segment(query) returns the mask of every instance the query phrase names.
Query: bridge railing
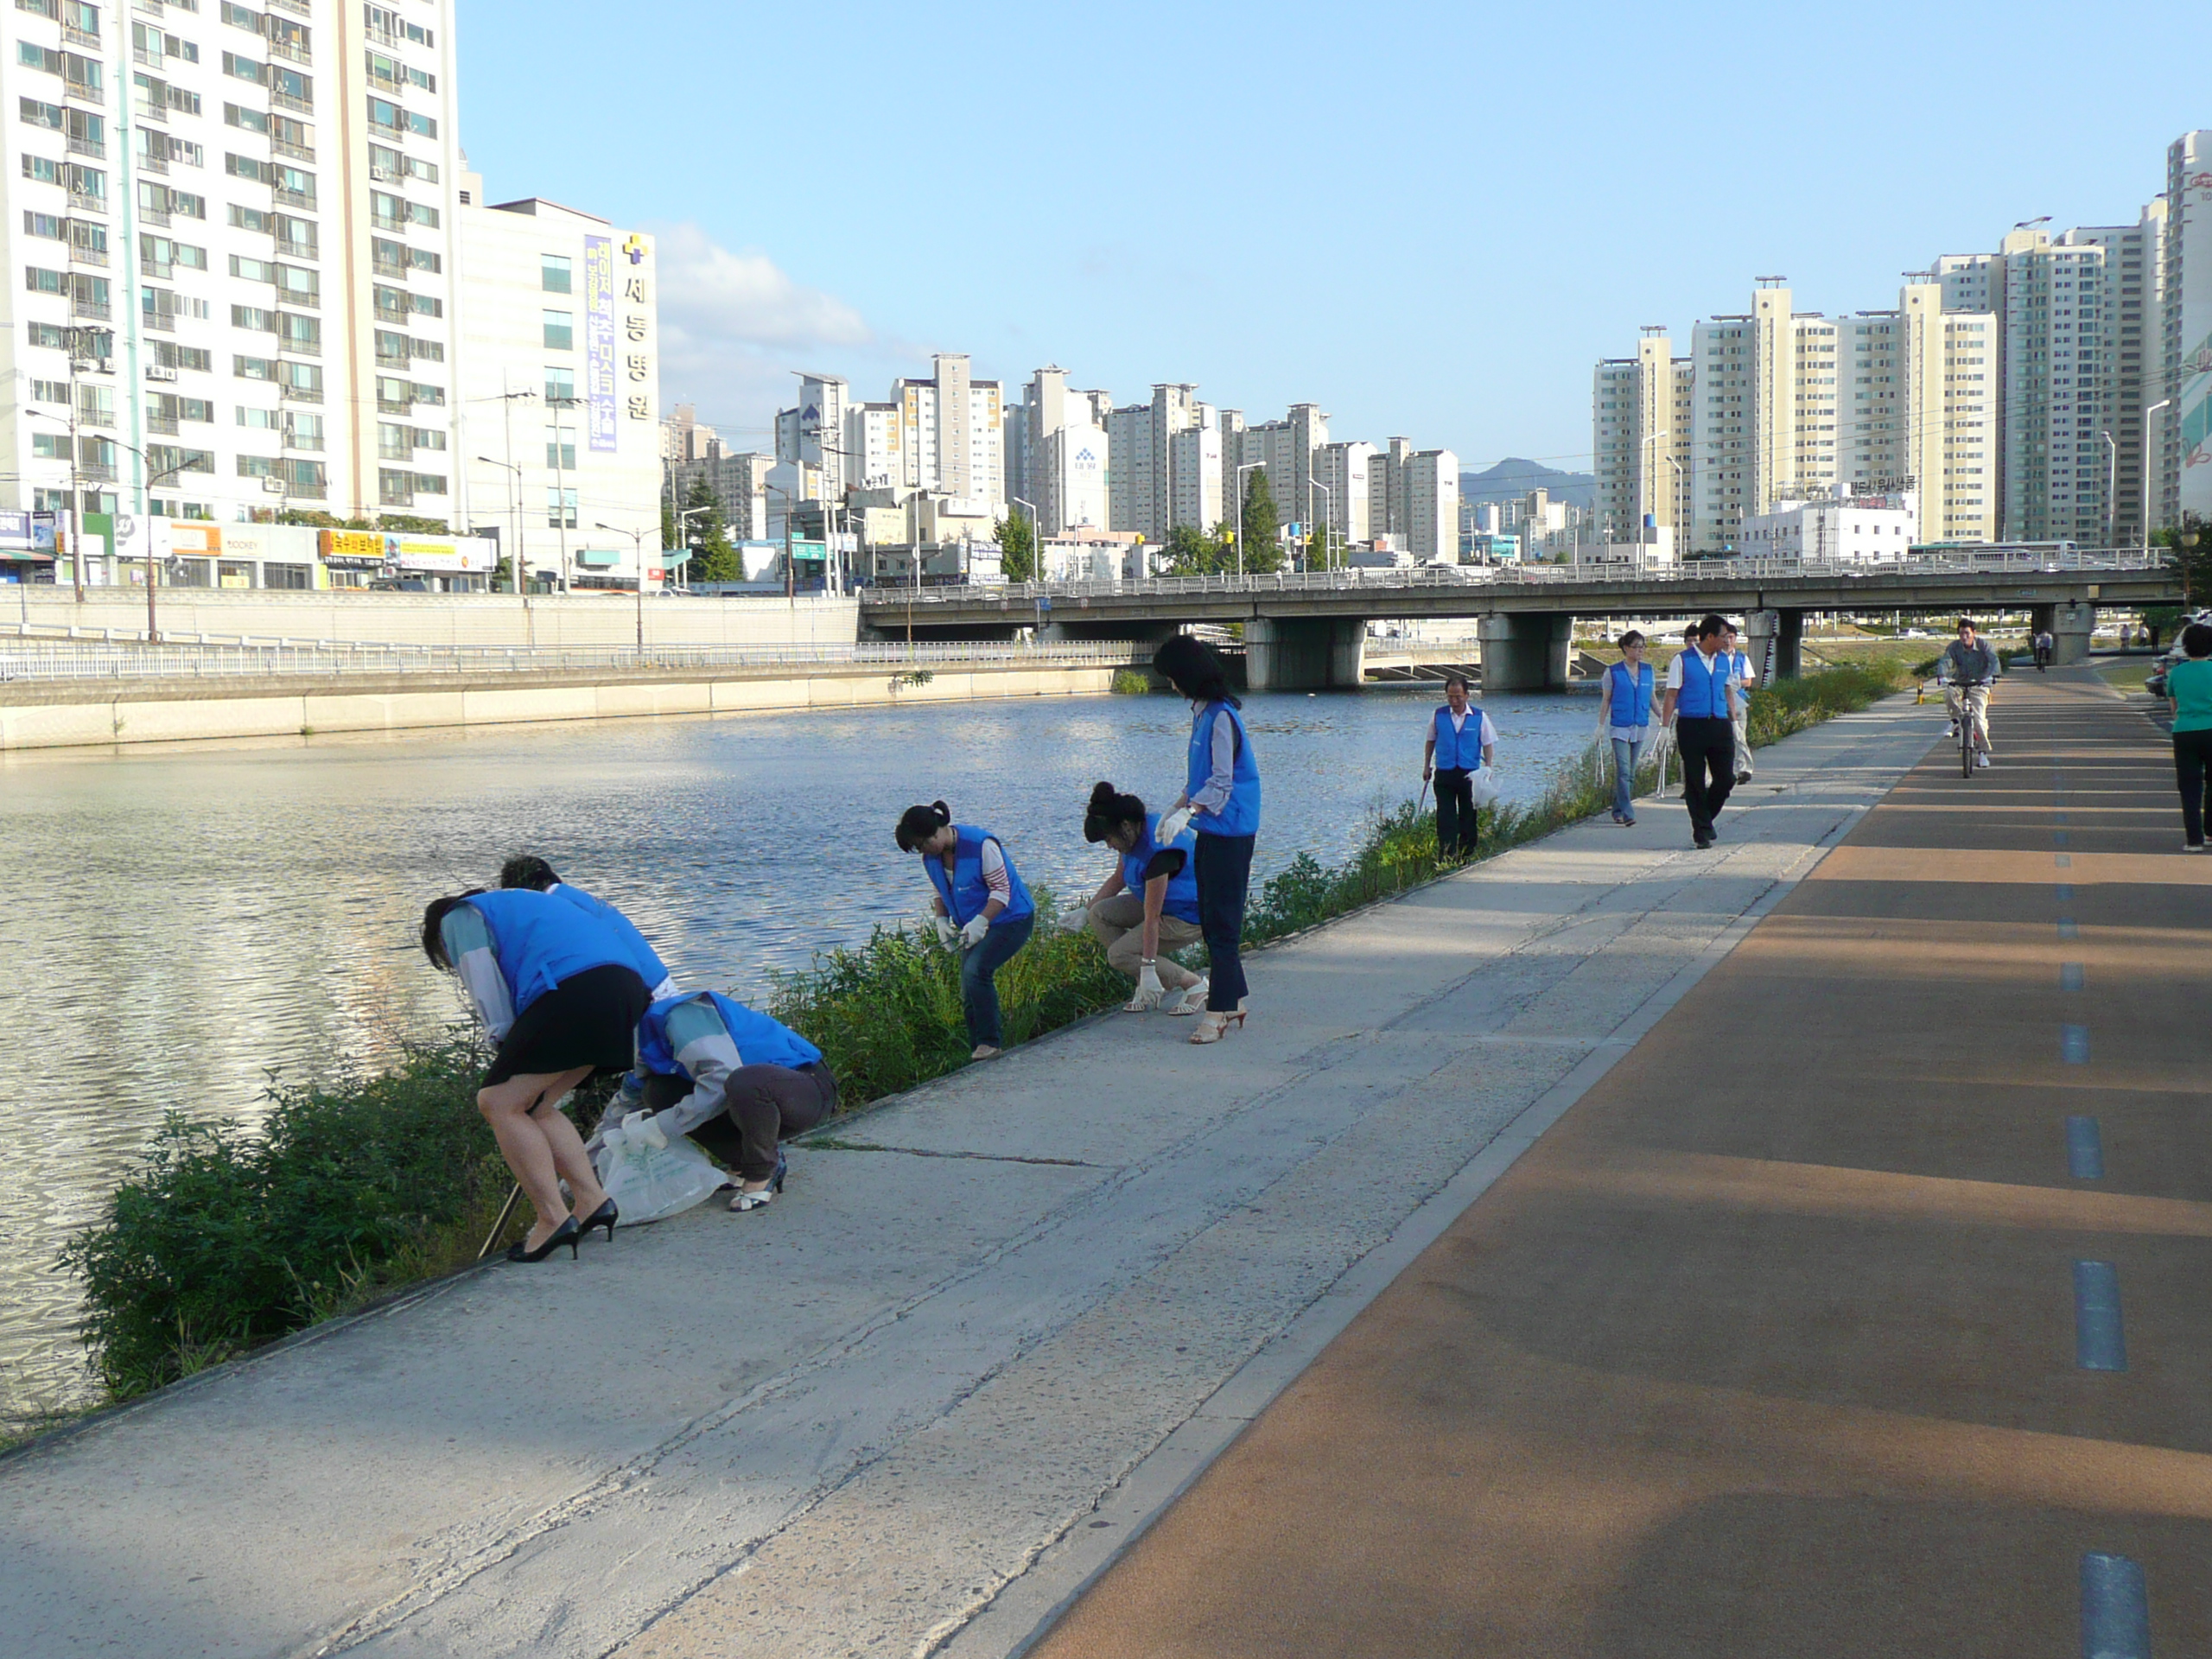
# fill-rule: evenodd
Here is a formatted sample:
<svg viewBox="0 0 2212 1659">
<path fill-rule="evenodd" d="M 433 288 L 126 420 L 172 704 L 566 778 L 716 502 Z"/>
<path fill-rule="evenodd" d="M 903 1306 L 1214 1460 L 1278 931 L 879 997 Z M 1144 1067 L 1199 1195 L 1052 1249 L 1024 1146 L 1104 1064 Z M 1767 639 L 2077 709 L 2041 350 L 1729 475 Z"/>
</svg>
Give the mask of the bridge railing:
<svg viewBox="0 0 2212 1659">
<path fill-rule="evenodd" d="M 1904 576 L 1985 575 L 1997 577 L 2086 572 L 2113 573 L 2162 569 L 2169 557 L 2163 550 L 2012 550 L 1948 551 L 1887 561 L 1742 557 L 1649 567 L 1609 563 L 1360 568 L 1328 571 L 961 585 L 862 590 L 861 601 L 872 611 L 984 605 L 1012 611 L 1044 608 L 1064 599 L 1176 598 L 1327 592 L 1417 592 L 1470 588 L 1678 584 L 1687 588 L 1799 580 L 1849 581 Z"/>
<path fill-rule="evenodd" d="M 873 668 L 912 671 L 977 668 L 1120 667 L 1134 662 L 1136 647 L 1126 642 L 877 644 L 844 645 L 734 647 L 696 645 L 551 648 L 412 645 L 302 645 L 239 646 L 9 639 L 0 632 L 0 682 L 72 682 L 268 678 L 348 679 L 400 676 L 480 676 L 734 671 L 757 673 Z"/>
</svg>

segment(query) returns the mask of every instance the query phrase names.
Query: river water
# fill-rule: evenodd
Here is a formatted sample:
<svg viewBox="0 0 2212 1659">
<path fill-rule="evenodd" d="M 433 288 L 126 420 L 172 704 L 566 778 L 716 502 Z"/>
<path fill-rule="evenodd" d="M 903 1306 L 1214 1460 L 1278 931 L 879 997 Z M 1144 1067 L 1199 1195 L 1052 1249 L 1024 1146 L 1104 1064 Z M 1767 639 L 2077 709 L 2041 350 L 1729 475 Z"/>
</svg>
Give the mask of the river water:
<svg viewBox="0 0 2212 1659">
<path fill-rule="evenodd" d="M 466 1017 L 454 982 L 428 968 L 415 942 L 422 906 L 436 894 L 493 883 L 502 857 L 526 848 L 629 913 L 683 983 L 760 993 L 771 969 L 805 967 L 817 951 L 918 915 L 928 898 L 918 860 L 896 853 L 892 825 L 905 805 L 937 798 L 1001 835 L 1027 880 L 1066 894 L 1095 887 L 1109 861 L 1080 838 L 1083 803 L 1101 778 L 1162 805 L 1179 791 L 1189 721 L 1185 704 L 1159 696 L 1049 699 L 786 715 L 569 723 L 359 738 L 333 736 L 0 758 L 0 867 L 10 871 L 0 982 L 0 1131 L 15 1165 L 0 1196 L 0 1406 L 67 1402 L 88 1386 L 74 1334 L 75 1287 L 54 1261 L 66 1237 L 93 1219 L 165 1112 L 255 1122 L 271 1073 L 296 1080 L 363 1065 Z M 1303 850 L 1334 862 L 1355 843 L 1368 815 L 1417 791 L 1423 722 L 1435 694 L 1411 688 L 1319 696 L 1254 695 L 1245 709 L 1267 791 L 1255 881 Z M 1592 734 L 1592 701 L 1572 696 L 1491 698 L 1506 798 L 1529 797 Z"/>
</svg>

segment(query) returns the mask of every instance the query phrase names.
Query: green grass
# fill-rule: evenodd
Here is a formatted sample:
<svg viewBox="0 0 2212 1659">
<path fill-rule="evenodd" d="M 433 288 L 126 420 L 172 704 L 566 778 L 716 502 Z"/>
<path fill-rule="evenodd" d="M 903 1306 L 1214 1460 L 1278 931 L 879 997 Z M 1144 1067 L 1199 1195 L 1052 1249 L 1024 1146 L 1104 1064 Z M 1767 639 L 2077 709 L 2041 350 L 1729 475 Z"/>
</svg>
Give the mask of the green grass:
<svg viewBox="0 0 2212 1659">
<path fill-rule="evenodd" d="M 1122 668 L 1115 671 L 1110 685 L 1110 693 L 1116 695 L 1147 695 L 1154 689 L 1151 677 L 1140 670 Z"/>
<path fill-rule="evenodd" d="M 2145 658 L 2115 661 L 2097 664 L 2097 671 L 2107 683 L 2125 692 L 2144 693 L 2147 678 L 2156 666 L 2156 659 Z"/>
<path fill-rule="evenodd" d="M 406 1287 L 468 1265 L 510 1187 L 510 1177 L 473 1101 L 486 1052 L 474 1038 L 461 1035 L 411 1051 L 391 1071 L 277 1090 L 261 1128 L 170 1116 L 100 1220 L 62 1253 L 86 1289 L 83 1340 L 110 1398 L 128 1398 Z M 946 1075 L 970 1063 L 958 988 L 958 955 L 928 933 L 878 929 L 864 945 L 825 952 L 809 969 L 777 977 L 769 1004 L 775 1015 L 822 1047 L 850 1109 Z M 1438 857 L 1433 812 L 1409 800 L 1376 813 L 1351 858 L 1331 867 L 1303 854 L 1262 885 L 1247 913 L 1247 940 L 1255 946 L 1288 937 L 1433 879 L 1452 866 Z M 1007 1044 L 1020 1043 L 1120 1004 L 1129 991 L 1090 934 L 1058 931 L 1053 895 L 1039 890 L 1037 932 L 998 975 Z M 1610 757 L 1596 744 L 1558 770 L 1535 800 L 1484 811 L 1479 858 L 1493 857 L 1609 807 Z M 1891 667 L 1868 663 L 1776 684 L 1753 698 L 1752 741 L 1760 746 L 1873 702 L 1898 683 Z M 53 1424 L 56 1414 L 22 1406 L 0 1413 L 0 1447 Z M 579 1106 L 580 1120 L 595 1116 L 595 1100 Z"/>
</svg>

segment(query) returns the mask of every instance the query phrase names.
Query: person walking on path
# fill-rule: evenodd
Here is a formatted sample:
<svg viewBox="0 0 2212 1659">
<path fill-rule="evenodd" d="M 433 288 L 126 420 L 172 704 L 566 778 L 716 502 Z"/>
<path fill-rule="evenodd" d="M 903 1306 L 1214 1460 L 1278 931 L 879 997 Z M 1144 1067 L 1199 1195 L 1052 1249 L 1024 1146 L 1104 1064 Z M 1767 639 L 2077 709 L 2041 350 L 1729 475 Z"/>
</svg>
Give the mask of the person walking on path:
<svg viewBox="0 0 2212 1659">
<path fill-rule="evenodd" d="M 2186 658 L 2168 670 L 2165 687 L 2172 709 L 2171 742 L 2183 822 L 2185 854 L 2202 854 L 2205 849 L 2204 798 L 2208 768 L 2212 768 L 2212 626 L 2193 622 L 2183 629 L 2179 642 Z"/>
<path fill-rule="evenodd" d="M 1727 624 L 1719 614 L 1709 614 L 1695 625 L 1693 644 L 1669 661 L 1661 721 L 1673 730 L 1683 771 L 1685 798 L 1696 848 L 1708 849 L 1716 840 L 1715 822 L 1732 788 L 1734 780 L 1734 719 L 1737 700 L 1731 659 L 1723 645 Z"/>
<path fill-rule="evenodd" d="M 1188 635 L 1178 634 L 1159 647 L 1152 667 L 1193 706 L 1193 722 L 1187 752 L 1185 790 L 1160 825 L 1158 837 L 1172 846 L 1186 824 L 1197 832 L 1195 863 L 1201 927 L 1210 957 L 1206 1010 L 1189 1039 L 1194 1044 L 1214 1044 L 1246 1018 L 1247 986 L 1241 962 L 1241 936 L 1261 808 L 1261 779 L 1237 700 L 1230 691 L 1221 659 L 1206 644 Z"/>
<path fill-rule="evenodd" d="M 1015 866 L 995 836 L 982 827 L 953 824 L 949 806 L 943 800 L 907 809 L 896 827 L 895 838 L 901 851 L 919 854 L 934 891 L 932 920 L 942 942 L 962 949 L 961 980 L 963 1007 L 974 1060 L 995 1058 L 1004 1046 L 1001 1013 L 995 981 L 995 972 L 1029 941 L 1034 925 L 1034 906 Z"/>
<path fill-rule="evenodd" d="M 424 911 L 420 943 L 431 964 L 457 975 L 479 1020 L 499 1045 L 476 1098 L 504 1157 L 537 1214 L 525 1240 L 508 1251 L 509 1260 L 538 1262 L 564 1242 L 574 1255 L 582 1231 L 604 1224 L 611 1236 L 619 1214 L 601 1187 L 581 1136 L 557 1106 L 565 1095 L 598 1071 L 626 1071 L 633 1058 L 636 1028 L 651 1000 L 625 940 L 602 920 L 550 894 L 513 890 L 436 899 Z M 568 1183 L 574 1211 L 559 1192 L 563 1179 Z"/>
<path fill-rule="evenodd" d="M 818 1047 L 771 1017 L 719 993 L 705 992 L 656 1001 L 639 1023 L 636 1065 L 612 1101 L 588 1148 L 595 1150 L 599 1136 L 642 1110 L 665 1135 L 686 1135 L 738 1174 L 740 1185 L 728 1207 L 741 1213 L 764 1207 L 781 1191 L 787 1166 L 779 1142 L 818 1126 L 837 1109 L 839 1089 Z"/>
<path fill-rule="evenodd" d="M 1437 844 L 1440 858 L 1471 857 L 1477 850 L 1479 833 L 1472 787 L 1476 769 L 1493 765 L 1497 733 L 1486 712 L 1470 707 L 1468 680 L 1456 672 L 1446 678 L 1446 702 L 1433 711 L 1424 750 L 1423 779 L 1433 781 L 1436 794 Z"/>
<path fill-rule="evenodd" d="M 1943 683 L 1954 734 L 1961 718 L 1970 720 L 1978 768 L 1992 765 L 1987 711 L 1991 690 L 2002 669 L 2001 659 L 1986 640 L 1980 639 L 1972 619 L 1960 618 L 1957 639 L 1947 646 L 1938 663 L 1938 678 Z"/>
<path fill-rule="evenodd" d="M 1738 632 L 1732 622 L 1725 629 L 1724 640 L 1736 682 L 1737 693 L 1732 721 L 1734 751 L 1734 783 L 1742 784 L 1750 781 L 1755 771 L 1748 728 L 1751 689 L 1758 676 L 1747 654 L 1738 645 Z"/>
<path fill-rule="evenodd" d="M 1086 842 L 1105 844 L 1116 854 L 1116 863 L 1079 918 L 1105 948 L 1109 965 L 1135 980 L 1136 989 L 1124 1011 L 1144 1012 L 1158 1007 L 1170 991 L 1178 995 L 1168 1013 L 1195 1015 L 1204 1008 L 1208 981 L 1177 963 L 1166 953 L 1198 944 L 1202 937 L 1196 867 L 1196 833 L 1187 829 L 1169 845 L 1157 840 L 1161 815 L 1147 812 L 1141 799 L 1102 781 L 1094 787 L 1083 826 Z"/>
<path fill-rule="evenodd" d="M 678 988 L 651 944 L 620 909 L 571 884 L 563 882 L 544 858 L 519 853 L 506 860 L 500 871 L 499 886 L 502 890 L 522 889 L 552 894 L 607 922 L 630 945 L 632 960 L 656 1001 L 677 995 Z"/>
<path fill-rule="evenodd" d="M 1601 679 L 1600 728 L 1609 734 L 1615 770 L 1614 799 L 1611 812 L 1613 822 L 1624 827 L 1635 824 L 1633 798 L 1637 767 L 1649 727 L 1655 686 L 1654 671 L 1644 659 L 1645 636 L 1632 629 L 1620 638 L 1623 661 L 1610 666 Z"/>
<path fill-rule="evenodd" d="M 2034 634 L 2032 642 L 2034 664 L 2038 671 L 2047 671 L 2052 658 L 2054 642 L 2052 634 L 2046 629 L 2040 629 Z"/>
</svg>

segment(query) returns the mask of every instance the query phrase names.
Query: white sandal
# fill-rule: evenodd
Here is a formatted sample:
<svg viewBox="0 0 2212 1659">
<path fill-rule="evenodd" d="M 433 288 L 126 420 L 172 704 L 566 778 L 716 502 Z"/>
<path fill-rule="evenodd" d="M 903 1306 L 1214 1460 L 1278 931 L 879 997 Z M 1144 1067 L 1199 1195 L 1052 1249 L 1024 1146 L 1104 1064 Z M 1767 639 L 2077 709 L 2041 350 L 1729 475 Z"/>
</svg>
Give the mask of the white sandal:
<svg viewBox="0 0 2212 1659">
<path fill-rule="evenodd" d="M 1188 1040 L 1194 1045 L 1205 1045 L 1219 1042 L 1232 1026 L 1240 1027 L 1245 1020 L 1245 1010 L 1241 1007 L 1237 1010 L 1228 1012 L 1207 1011 Z"/>
<path fill-rule="evenodd" d="M 1171 1015 L 1180 1016 L 1192 1015 L 1204 1012 L 1205 1001 L 1209 988 L 1209 980 L 1203 976 L 1182 992 L 1180 1000 L 1166 1010 Z"/>
</svg>

